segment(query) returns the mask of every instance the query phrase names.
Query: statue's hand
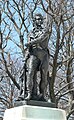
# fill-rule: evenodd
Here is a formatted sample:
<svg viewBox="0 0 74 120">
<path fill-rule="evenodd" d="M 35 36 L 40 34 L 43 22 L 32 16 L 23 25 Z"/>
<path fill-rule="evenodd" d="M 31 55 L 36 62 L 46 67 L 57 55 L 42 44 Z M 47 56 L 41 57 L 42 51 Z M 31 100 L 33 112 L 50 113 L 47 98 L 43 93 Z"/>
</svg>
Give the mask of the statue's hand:
<svg viewBox="0 0 74 120">
<path fill-rule="evenodd" d="M 25 45 L 26 47 L 30 47 L 31 45 L 31 43 L 26 43 Z"/>
<path fill-rule="evenodd" d="M 28 47 L 28 43 L 26 43 L 25 46 Z"/>
</svg>

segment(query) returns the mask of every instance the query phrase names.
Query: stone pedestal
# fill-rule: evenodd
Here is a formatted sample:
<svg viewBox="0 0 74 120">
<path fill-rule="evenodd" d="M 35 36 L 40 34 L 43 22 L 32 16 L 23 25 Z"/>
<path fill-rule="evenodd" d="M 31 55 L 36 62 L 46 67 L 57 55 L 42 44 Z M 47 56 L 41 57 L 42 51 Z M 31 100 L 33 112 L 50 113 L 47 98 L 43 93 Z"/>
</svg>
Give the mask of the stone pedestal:
<svg viewBox="0 0 74 120">
<path fill-rule="evenodd" d="M 66 120 L 66 116 L 65 111 L 64 111 L 60 109 L 47 107 L 36 106 L 26 105 L 22 105 L 24 106 L 20 106 L 9 109 L 6 110 L 4 116 L 4 120 Z"/>
</svg>

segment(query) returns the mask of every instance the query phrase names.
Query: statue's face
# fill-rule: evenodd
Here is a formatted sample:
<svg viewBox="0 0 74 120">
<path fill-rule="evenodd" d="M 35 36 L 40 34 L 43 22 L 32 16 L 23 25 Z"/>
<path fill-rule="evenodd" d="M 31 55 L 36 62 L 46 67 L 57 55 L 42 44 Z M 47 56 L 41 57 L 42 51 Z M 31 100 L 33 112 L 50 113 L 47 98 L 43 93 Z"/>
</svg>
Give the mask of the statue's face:
<svg viewBox="0 0 74 120">
<path fill-rule="evenodd" d="M 42 22 L 42 20 L 40 16 L 36 16 L 35 20 L 35 24 L 38 26 L 41 26 Z"/>
</svg>

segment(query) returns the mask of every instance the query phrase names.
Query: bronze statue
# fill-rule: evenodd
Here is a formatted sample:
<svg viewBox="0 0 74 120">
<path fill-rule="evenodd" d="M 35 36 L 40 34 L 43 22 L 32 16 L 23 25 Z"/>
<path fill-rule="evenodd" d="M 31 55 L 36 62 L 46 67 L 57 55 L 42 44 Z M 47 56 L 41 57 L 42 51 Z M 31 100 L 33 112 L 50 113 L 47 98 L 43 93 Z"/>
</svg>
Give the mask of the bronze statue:
<svg viewBox="0 0 74 120">
<path fill-rule="evenodd" d="M 28 39 L 28 43 L 25 44 L 25 45 L 27 48 L 28 53 L 26 57 L 25 58 L 26 63 L 29 58 L 29 62 L 27 63 L 28 65 L 28 69 L 27 80 L 25 81 L 26 87 L 27 94 L 26 98 L 24 95 L 25 99 L 25 100 L 29 100 L 32 99 L 33 96 L 37 96 L 38 98 L 37 91 L 37 83 L 36 85 L 37 80 L 37 76 L 36 76 L 38 71 L 40 71 L 41 77 L 40 83 L 39 86 L 39 90 L 40 94 L 39 97 L 43 98 L 44 101 L 46 96 L 47 82 L 47 78 L 49 62 L 49 53 L 48 49 L 49 35 L 49 28 L 47 26 L 43 26 L 43 16 L 40 14 L 35 14 L 33 21 L 33 29 L 30 33 Z M 22 89 L 21 90 L 22 92 Z"/>
<path fill-rule="evenodd" d="M 33 25 L 34 27 L 32 32 L 31 32 L 29 36 L 28 43 L 25 44 L 26 47 L 28 47 L 30 55 L 30 59 L 28 65 L 28 71 L 29 69 L 28 74 L 29 72 L 27 79 L 27 93 L 28 93 L 26 98 L 24 99 L 28 100 L 31 99 L 33 90 L 33 86 L 36 84 L 34 84 L 36 80 L 35 77 L 37 73 L 38 69 L 40 71 L 41 75 L 41 79 L 39 87 L 40 91 L 40 93 L 44 98 L 45 96 L 47 85 L 47 80 L 48 68 L 48 64 L 49 56 L 48 49 L 49 33 L 49 29 L 44 26 L 42 26 L 43 24 L 43 16 L 41 14 L 37 14 L 34 16 Z"/>
</svg>

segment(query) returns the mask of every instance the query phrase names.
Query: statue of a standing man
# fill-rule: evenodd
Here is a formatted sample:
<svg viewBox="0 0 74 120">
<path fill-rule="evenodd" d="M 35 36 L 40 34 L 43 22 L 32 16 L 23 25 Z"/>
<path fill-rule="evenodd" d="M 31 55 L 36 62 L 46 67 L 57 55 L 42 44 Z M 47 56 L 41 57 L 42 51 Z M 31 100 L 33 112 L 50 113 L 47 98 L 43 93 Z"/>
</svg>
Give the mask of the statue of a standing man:
<svg viewBox="0 0 74 120">
<path fill-rule="evenodd" d="M 48 57 L 49 57 L 48 49 L 49 33 L 49 29 L 44 26 L 42 26 L 43 24 L 43 16 L 40 14 L 35 14 L 34 18 L 33 23 L 34 28 L 33 29 L 29 36 L 28 43 L 25 44 L 25 46 L 29 48 L 30 58 L 29 58 L 30 60 L 28 64 L 28 68 L 29 66 L 28 70 L 29 70 L 27 81 L 27 90 L 28 94 L 26 98 L 24 99 L 29 100 L 30 100 L 32 96 L 32 92 L 34 84 L 34 80 L 35 80 L 37 79 L 34 79 L 34 78 L 37 73 L 37 72 L 39 69 L 41 74 L 40 89 L 40 95 L 41 93 L 43 97 L 45 97 L 45 93 L 47 88 L 47 81 L 48 65 L 48 59 L 49 61 Z"/>
</svg>

